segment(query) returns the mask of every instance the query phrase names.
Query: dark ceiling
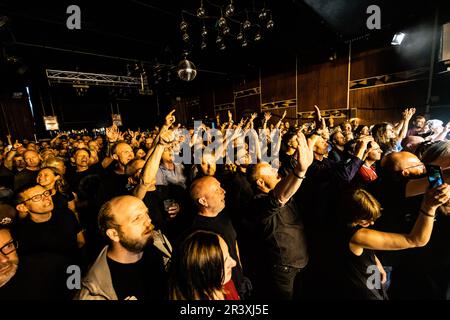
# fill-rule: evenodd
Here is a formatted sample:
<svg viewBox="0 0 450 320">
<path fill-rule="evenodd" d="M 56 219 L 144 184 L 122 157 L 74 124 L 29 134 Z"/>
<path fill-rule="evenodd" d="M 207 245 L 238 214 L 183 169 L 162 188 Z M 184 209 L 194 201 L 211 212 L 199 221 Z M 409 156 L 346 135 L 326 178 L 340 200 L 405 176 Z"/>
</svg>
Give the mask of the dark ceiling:
<svg viewBox="0 0 450 320">
<path fill-rule="evenodd" d="M 280 60 L 288 55 L 300 55 L 327 58 L 336 47 L 345 46 L 345 41 L 367 37 L 378 32 L 366 28 L 367 13 L 366 8 L 373 3 L 381 7 L 382 32 L 392 34 L 403 26 L 433 14 L 434 1 L 345 0 L 326 1 L 322 0 L 233 0 L 237 12 L 230 21 L 231 35 L 225 40 L 228 48 L 223 51 L 218 50 L 215 41 L 217 31 L 216 18 L 204 19 L 209 32 L 208 49 L 200 50 L 200 30 L 203 22 L 194 15 L 200 4 L 200 0 L 190 1 L 150 0 L 92 1 L 33 1 L 7 0 L 0 2 L 0 15 L 8 16 L 7 28 L 3 27 L 0 34 L 7 55 L 17 56 L 27 64 L 39 64 L 45 67 L 84 71 L 126 73 L 126 64 L 142 61 L 147 67 L 157 62 L 170 65 L 176 65 L 185 51 L 189 51 L 189 58 L 197 64 L 197 68 L 208 71 L 212 75 L 220 76 L 224 74 L 245 72 L 254 65 Z M 248 48 L 242 48 L 234 38 L 239 31 L 238 21 L 244 21 L 246 17 L 246 8 L 251 22 L 258 21 L 258 13 L 264 7 L 271 10 L 275 26 L 271 32 L 265 31 L 263 22 L 263 40 L 259 43 L 250 40 Z M 81 30 L 68 30 L 66 26 L 67 6 L 77 4 L 81 9 Z M 230 0 L 202 0 L 208 14 L 215 17 L 220 15 L 220 6 L 225 7 Z M 191 45 L 184 45 L 179 27 L 182 14 L 189 25 Z M 253 38 L 258 27 L 252 27 L 247 38 Z M 84 54 L 80 52 L 102 55 L 102 57 Z M 119 57 L 129 59 L 119 60 L 111 57 Z"/>
</svg>

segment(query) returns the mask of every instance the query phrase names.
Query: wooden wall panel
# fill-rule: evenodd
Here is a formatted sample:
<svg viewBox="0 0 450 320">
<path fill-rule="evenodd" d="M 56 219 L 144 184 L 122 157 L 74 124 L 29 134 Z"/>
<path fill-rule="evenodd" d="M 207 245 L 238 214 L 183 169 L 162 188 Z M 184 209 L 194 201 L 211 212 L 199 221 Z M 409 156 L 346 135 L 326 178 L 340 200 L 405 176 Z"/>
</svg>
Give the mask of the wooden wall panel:
<svg viewBox="0 0 450 320">
<path fill-rule="evenodd" d="M 298 100 L 299 98 L 298 109 L 299 112 L 313 110 L 314 105 L 318 105 L 321 109 L 328 109 L 345 108 L 347 103 L 347 90 L 348 64 L 346 59 L 342 58 L 337 60 L 309 66 L 302 66 L 300 61 L 298 75 Z"/>
<path fill-rule="evenodd" d="M 285 100 L 296 98 L 296 81 L 295 77 L 296 75 L 295 71 L 296 63 L 295 58 L 291 58 L 289 61 L 285 61 L 283 65 L 278 67 L 278 70 L 274 70 L 274 67 L 268 66 L 262 68 L 261 73 L 261 88 L 262 86 L 261 95 L 262 103 L 266 103 Z"/>
<path fill-rule="evenodd" d="M 250 114 L 255 112 L 259 114 L 260 112 L 260 96 L 258 95 L 253 95 L 245 97 L 236 99 L 235 101 L 236 111 L 236 120 L 238 121 L 244 116 L 250 116 Z"/>
<path fill-rule="evenodd" d="M 407 107 L 416 107 L 418 113 L 423 113 L 426 100 L 427 88 L 427 80 L 404 83 L 350 91 L 350 107 L 358 109 L 358 116 L 363 124 L 372 124 L 384 121 L 396 122 L 401 116 L 402 110 Z"/>
</svg>

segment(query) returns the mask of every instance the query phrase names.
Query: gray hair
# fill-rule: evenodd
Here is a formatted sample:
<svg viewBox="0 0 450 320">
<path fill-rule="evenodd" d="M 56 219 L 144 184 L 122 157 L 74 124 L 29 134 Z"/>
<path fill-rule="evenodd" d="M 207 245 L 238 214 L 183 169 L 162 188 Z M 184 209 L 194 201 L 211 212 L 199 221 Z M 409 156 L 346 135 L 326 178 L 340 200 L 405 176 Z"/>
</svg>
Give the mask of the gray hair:
<svg viewBox="0 0 450 320">
<path fill-rule="evenodd" d="M 437 141 L 429 146 L 424 152 L 422 156 L 422 162 L 426 164 L 432 163 L 434 161 L 442 157 L 446 157 L 450 156 L 450 141 Z"/>
</svg>

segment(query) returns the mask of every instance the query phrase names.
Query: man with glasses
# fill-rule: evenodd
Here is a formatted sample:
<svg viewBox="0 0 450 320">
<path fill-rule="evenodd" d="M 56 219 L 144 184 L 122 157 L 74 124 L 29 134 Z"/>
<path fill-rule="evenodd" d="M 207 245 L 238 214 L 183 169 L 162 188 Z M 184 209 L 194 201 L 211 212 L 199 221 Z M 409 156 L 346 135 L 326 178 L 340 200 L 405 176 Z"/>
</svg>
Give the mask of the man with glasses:
<svg viewBox="0 0 450 320">
<path fill-rule="evenodd" d="M 13 240 L 9 229 L 0 226 L 0 297 L 4 287 L 14 276 L 18 268 L 19 260 L 16 250 L 17 248 L 17 242 Z"/>
<path fill-rule="evenodd" d="M 370 185 L 368 191 L 372 193 L 380 203 L 383 210 L 383 214 L 377 221 L 377 230 L 386 232 L 403 233 L 408 233 L 414 226 L 417 216 L 420 212 L 423 195 L 411 197 L 406 197 L 405 192 L 406 186 L 410 180 L 420 178 L 425 176 L 426 170 L 425 166 L 416 155 L 405 151 L 399 152 L 392 152 L 382 158 L 381 165 L 380 178 L 374 183 Z M 413 278 L 409 278 L 410 272 L 417 267 L 417 263 L 412 263 L 411 258 L 415 254 L 414 252 L 422 249 L 411 249 L 403 251 L 380 251 L 379 257 L 384 266 L 389 266 L 393 268 L 391 279 L 391 283 L 388 294 L 393 299 L 406 299 L 408 295 L 415 291 Z"/>
<path fill-rule="evenodd" d="M 21 258 L 30 267 L 26 274 L 30 278 L 29 289 L 37 295 L 32 297 L 38 299 L 60 299 L 69 298 L 70 292 L 66 286 L 67 274 L 67 268 L 72 265 L 82 266 L 80 249 L 84 243 L 84 237 L 74 213 L 66 208 L 55 210 L 50 192 L 39 185 L 25 185 L 17 191 L 16 199 L 16 208 L 23 219 L 18 221 L 15 234 L 17 239 L 21 245 L 19 252 Z"/>
</svg>

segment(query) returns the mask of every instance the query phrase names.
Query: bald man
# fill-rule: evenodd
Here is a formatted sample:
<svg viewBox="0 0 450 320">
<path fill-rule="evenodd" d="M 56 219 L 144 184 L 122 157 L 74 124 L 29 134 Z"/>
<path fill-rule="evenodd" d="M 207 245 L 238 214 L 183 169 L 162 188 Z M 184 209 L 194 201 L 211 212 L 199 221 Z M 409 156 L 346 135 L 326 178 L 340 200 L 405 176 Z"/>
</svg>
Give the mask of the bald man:
<svg viewBox="0 0 450 320">
<path fill-rule="evenodd" d="M 82 287 L 75 299 L 84 300 L 157 300 L 164 299 L 167 279 L 164 268 L 164 257 L 170 257 L 171 251 L 170 242 L 159 232 L 155 231 L 146 206 L 140 199 L 132 196 L 122 196 L 111 199 L 101 207 L 98 218 L 100 232 L 107 237 L 111 244 L 104 248 L 82 282 Z"/>
<path fill-rule="evenodd" d="M 124 195 L 128 193 L 126 187 L 128 182 L 128 178 L 126 174 L 126 167 L 128 163 L 134 159 L 134 154 L 133 150 L 130 145 L 124 142 L 118 142 L 113 146 L 112 151 L 112 159 L 117 161 L 106 168 L 105 169 L 105 173 L 103 176 L 103 181 L 105 192 L 106 201 L 114 197 Z"/>
<path fill-rule="evenodd" d="M 41 158 L 37 152 L 33 150 L 28 150 L 23 155 L 26 166 L 23 170 L 16 174 L 14 181 L 14 190 L 18 189 L 25 185 L 32 183 L 36 183 L 37 175 L 40 168 Z"/>
<path fill-rule="evenodd" d="M 419 213 L 423 195 L 406 198 L 405 194 L 406 186 L 410 180 L 419 178 L 424 176 L 426 172 L 425 166 L 414 154 L 404 151 L 400 152 L 391 152 L 382 159 L 380 177 L 377 181 L 369 186 L 368 189 L 376 198 L 380 203 L 383 209 L 381 217 L 376 221 L 376 229 L 385 232 L 407 233 L 412 229 Z M 418 267 L 417 261 L 413 259 L 415 252 L 422 249 L 410 249 L 402 251 L 380 251 L 378 257 L 384 266 L 392 267 L 391 284 L 388 294 L 391 299 L 405 299 L 409 296 L 414 296 L 416 291 L 420 289 L 420 284 L 412 281 L 410 275 L 414 273 L 413 269 Z"/>
<path fill-rule="evenodd" d="M 211 176 L 205 176 L 195 180 L 192 184 L 190 190 L 191 199 L 196 203 L 197 213 L 192 226 L 187 233 L 197 230 L 205 230 L 214 232 L 221 235 L 223 239 L 227 242 L 231 257 L 238 262 L 236 267 L 233 270 L 233 280 L 242 299 L 249 294 L 246 284 L 248 280 L 244 277 L 239 255 L 239 249 L 237 239 L 237 234 L 228 214 L 225 210 L 225 191 L 221 186 L 220 182 L 215 178 Z"/>
<path fill-rule="evenodd" d="M 394 152 L 389 154 L 384 157 L 381 163 L 382 168 L 385 176 L 411 178 L 418 177 L 426 173 L 425 165 L 423 164 L 417 156 L 409 152 L 403 151 L 399 152 Z"/>
</svg>

